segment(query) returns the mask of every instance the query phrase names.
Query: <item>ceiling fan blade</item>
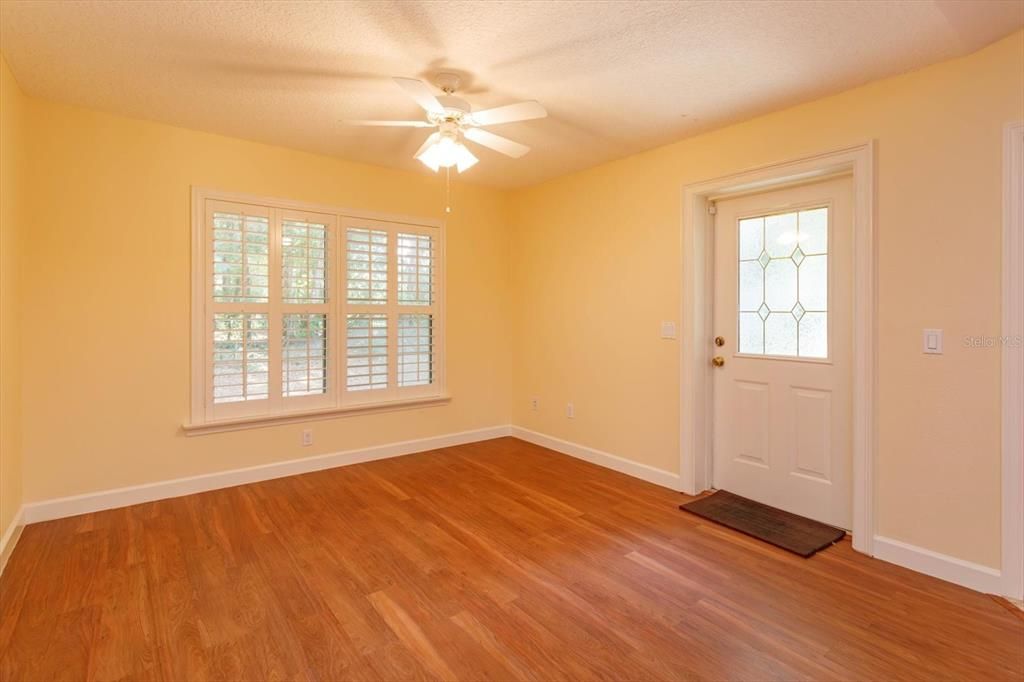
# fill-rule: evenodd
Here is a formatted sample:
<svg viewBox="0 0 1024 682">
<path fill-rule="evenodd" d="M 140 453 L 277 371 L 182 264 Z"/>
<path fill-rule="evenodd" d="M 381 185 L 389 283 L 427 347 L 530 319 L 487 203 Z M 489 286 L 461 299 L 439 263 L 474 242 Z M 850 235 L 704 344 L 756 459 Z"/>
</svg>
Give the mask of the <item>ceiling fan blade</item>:
<svg viewBox="0 0 1024 682">
<path fill-rule="evenodd" d="M 474 112 L 470 115 L 474 124 L 482 126 L 499 124 L 547 117 L 547 111 L 541 104 L 535 101 L 527 101 Z"/>
<path fill-rule="evenodd" d="M 516 158 L 521 157 L 530 151 L 530 147 L 526 146 L 503 137 L 478 128 L 470 128 L 465 130 L 464 134 L 467 139 L 511 157 Z"/>
<path fill-rule="evenodd" d="M 361 126 L 394 127 L 408 127 L 417 128 L 434 127 L 434 124 L 424 121 L 362 120 L 347 120 L 343 122 L 348 125 Z"/>
<path fill-rule="evenodd" d="M 444 114 L 444 109 L 431 90 L 429 86 L 420 80 L 407 78 L 395 77 L 394 81 L 425 110 L 431 113 L 440 114 Z"/>
<path fill-rule="evenodd" d="M 440 132 L 435 132 L 428 136 L 428 137 L 420 148 L 414 153 L 413 157 L 416 158 L 420 156 L 426 149 L 440 138 Z"/>
</svg>

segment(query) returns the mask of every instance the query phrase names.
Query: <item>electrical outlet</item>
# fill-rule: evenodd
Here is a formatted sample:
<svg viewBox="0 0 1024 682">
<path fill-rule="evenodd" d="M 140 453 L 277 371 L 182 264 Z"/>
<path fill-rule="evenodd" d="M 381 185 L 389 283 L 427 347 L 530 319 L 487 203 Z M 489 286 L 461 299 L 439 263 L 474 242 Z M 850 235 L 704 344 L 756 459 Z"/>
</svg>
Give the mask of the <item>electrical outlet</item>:
<svg viewBox="0 0 1024 682">
<path fill-rule="evenodd" d="M 539 409 L 539 399 L 535 397 L 531 399 L 530 403 L 531 405 L 531 409 L 535 411 Z"/>
<path fill-rule="evenodd" d="M 313 433 L 311 429 L 307 429 L 302 432 L 302 446 L 311 446 L 313 443 Z"/>
<path fill-rule="evenodd" d="M 574 405 L 571 401 L 567 405 L 566 412 L 567 418 L 571 419 L 575 417 Z"/>
</svg>

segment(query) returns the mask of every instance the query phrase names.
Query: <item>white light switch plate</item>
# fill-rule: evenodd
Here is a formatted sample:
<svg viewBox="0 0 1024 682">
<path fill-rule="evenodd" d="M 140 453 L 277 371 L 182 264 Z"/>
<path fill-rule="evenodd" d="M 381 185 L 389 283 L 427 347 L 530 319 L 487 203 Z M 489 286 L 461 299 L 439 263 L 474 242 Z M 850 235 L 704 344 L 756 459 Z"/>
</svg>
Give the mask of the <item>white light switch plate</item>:
<svg viewBox="0 0 1024 682">
<path fill-rule="evenodd" d="M 923 353 L 928 354 L 943 354 L 943 329 L 923 329 Z"/>
<path fill-rule="evenodd" d="M 675 339 L 677 336 L 676 324 L 671 321 L 662 321 L 661 326 L 661 338 L 668 339 Z"/>
</svg>

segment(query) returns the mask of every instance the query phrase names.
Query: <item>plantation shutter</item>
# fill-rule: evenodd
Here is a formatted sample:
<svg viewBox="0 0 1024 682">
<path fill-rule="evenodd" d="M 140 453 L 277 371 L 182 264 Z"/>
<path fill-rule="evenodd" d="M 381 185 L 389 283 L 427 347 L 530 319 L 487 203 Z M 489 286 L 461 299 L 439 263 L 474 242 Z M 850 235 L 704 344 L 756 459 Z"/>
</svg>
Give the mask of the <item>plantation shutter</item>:
<svg viewBox="0 0 1024 682">
<path fill-rule="evenodd" d="M 437 265 L 436 239 L 429 231 L 398 230 L 396 237 L 398 316 L 397 363 L 397 385 L 400 391 L 407 393 L 427 393 L 435 383 L 435 324 L 437 305 L 436 277 Z"/>
<path fill-rule="evenodd" d="M 271 408 L 270 368 L 271 364 L 271 288 L 270 272 L 273 254 L 272 231 L 272 211 L 266 207 L 210 201 L 206 206 L 208 275 L 207 336 L 206 340 L 208 377 L 206 384 L 207 400 L 214 418 L 268 413 Z"/>
<path fill-rule="evenodd" d="M 335 299 L 337 266 L 334 262 L 335 218 L 330 215 L 279 210 L 280 276 L 281 315 L 279 329 L 281 344 L 279 372 L 284 411 L 331 406 L 335 402 L 336 389 L 333 363 L 336 354 L 331 351 L 337 320 Z"/>
<path fill-rule="evenodd" d="M 440 228 L 352 217 L 276 205 L 223 200 L 210 196 L 199 201 L 194 245 L 193 390 L 193 424 L 235 422 L 407 400 L 441 396 L 443 383 L 443 324 L 440 291 L 443 253 Z"/>
<path fill-rule="evenodd" d="M 348 220 L 344 228 L 346 246 L 345 401 L 355 404 L 437 394 L 439 385 L 436 363 L 438 345 L 436 341 L 438 248 L 435 234 L 429 229 L 387 222 Z"/>
</svg>

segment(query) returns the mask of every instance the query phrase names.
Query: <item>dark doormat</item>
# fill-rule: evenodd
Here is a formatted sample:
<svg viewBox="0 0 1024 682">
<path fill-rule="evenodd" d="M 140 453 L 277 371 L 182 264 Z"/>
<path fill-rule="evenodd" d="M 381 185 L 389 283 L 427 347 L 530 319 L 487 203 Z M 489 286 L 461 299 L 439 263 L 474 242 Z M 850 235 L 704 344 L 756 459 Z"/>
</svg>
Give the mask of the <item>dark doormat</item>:
<svg viewBox="0 0 1024 682">
<path fill-rule="evenodd" d="M 679 508 L 799 555 L 806 558 L 836 542 L 846 534 L 843 530 L 744 498 L 724 490 L 719 490 L 712 494 L 682 505 Z"/>
</svg>

